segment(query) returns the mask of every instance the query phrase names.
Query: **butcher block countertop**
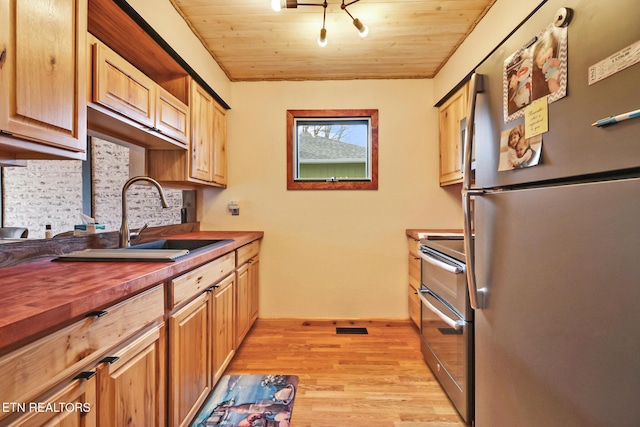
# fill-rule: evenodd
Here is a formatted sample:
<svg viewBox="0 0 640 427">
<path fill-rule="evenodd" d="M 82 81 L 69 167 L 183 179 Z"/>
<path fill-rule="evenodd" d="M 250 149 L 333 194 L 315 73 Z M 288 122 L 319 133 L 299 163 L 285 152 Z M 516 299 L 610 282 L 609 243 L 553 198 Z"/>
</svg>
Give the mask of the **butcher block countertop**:
<svg viewBox="0 0 640 427">
<path fill-rule="evenodd" d="M 102 309 L 127 298 L 234 250 L 250 242 L 263 238 L 263 232 L 253 231 L 197 231 L 170 236 L 173 239 L 234 239 L 230 243 L 182 257 L 173 262 L 52 262 L 50 258 L 0 269 L 0 355 L 19 346 L 75 321 L 96 310 Z"/>
<path fill-rule="evenodd" d="M 422 234 L 427 234 L 431 233 L 436 234 L 462 234 L 463 231 L 460 229 L 406 229 L 406 235 L 416 240 L 420 240 Z"/>
</svg>

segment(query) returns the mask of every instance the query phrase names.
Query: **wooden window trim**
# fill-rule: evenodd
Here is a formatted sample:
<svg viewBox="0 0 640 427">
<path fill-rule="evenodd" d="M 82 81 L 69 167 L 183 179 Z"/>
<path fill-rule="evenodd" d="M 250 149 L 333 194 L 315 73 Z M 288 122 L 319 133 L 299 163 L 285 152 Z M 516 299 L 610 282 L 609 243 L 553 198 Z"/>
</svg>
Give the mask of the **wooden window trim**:
<svg viewBox="0 0 640 427">
<path fill-rule="evenodd" d="M 374 109 L 338 109 L 336 110 L 287 110 L 287 190 L 378 190 L 378 110 Z M 371 180 L 363 181 L 296 181 L 294 174 L 294 161 L 295 141 L 294 134 L 295 128 L 294 123 L 294 119 L 299 118 L 334 118 L 338 119 L 342 117 L 346 118 L 361 117 L 370 119 L 371 143 L 371 157 L 370 161 L 371 175 Z"/>
</svg>

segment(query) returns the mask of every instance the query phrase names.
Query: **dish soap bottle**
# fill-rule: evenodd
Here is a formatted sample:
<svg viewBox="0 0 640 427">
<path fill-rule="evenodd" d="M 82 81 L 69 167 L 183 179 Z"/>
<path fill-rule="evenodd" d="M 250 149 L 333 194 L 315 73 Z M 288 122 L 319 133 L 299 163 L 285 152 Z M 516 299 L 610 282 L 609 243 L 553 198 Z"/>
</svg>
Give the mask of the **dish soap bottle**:
<svg viewBox="0 0 640 427">
<path fill-rule="evenodd" d="M 46 224 L 45 227 L 45 238 L 49 239 L 52 238 L 52 231 L 51 224 Z"/>
</svg>

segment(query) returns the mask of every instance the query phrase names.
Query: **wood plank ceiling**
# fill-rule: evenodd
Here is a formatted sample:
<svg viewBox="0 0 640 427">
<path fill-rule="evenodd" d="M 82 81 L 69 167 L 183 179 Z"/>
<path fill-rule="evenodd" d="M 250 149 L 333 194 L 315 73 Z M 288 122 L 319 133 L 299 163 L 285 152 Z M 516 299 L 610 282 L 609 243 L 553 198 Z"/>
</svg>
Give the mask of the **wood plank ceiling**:
<svg viewBox="0 0 640 427">
<path fill-rule="evenodd" d="M 328 45 L 320 48 L 316 42 L 322 27 L 323 7 L 301 5 L 314 3 L 322 4 L 322 0 L 301 0 L 299 7 L 273 12 L 270 0 L 170 0 L 228 76 L 231 81 L 316 80 L 432 78 L 493 4 L 494 0 L 362 0 L 347 7 L 350 13 L 369 27 L 369 36 L 361 38 L 347 13 L 341 9 L 341 0 L 328 0 L 326 27 L 328 35 Z"/>
</svg>

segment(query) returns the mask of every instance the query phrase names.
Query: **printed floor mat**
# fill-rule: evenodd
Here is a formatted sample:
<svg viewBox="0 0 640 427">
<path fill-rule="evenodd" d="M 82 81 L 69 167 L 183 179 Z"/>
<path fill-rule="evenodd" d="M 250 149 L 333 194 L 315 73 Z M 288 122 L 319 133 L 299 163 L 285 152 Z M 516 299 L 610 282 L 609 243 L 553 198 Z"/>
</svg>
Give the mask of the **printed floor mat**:
<svg viewBox="0 0 640 427">
<path fill-rule="evenodd" d="M 298 377 L 290 375 L 225 375 L 217 382 L 215 389 L 189 427 L 289 427 L 291 415 L 298 383 Z"/>
</svg>

